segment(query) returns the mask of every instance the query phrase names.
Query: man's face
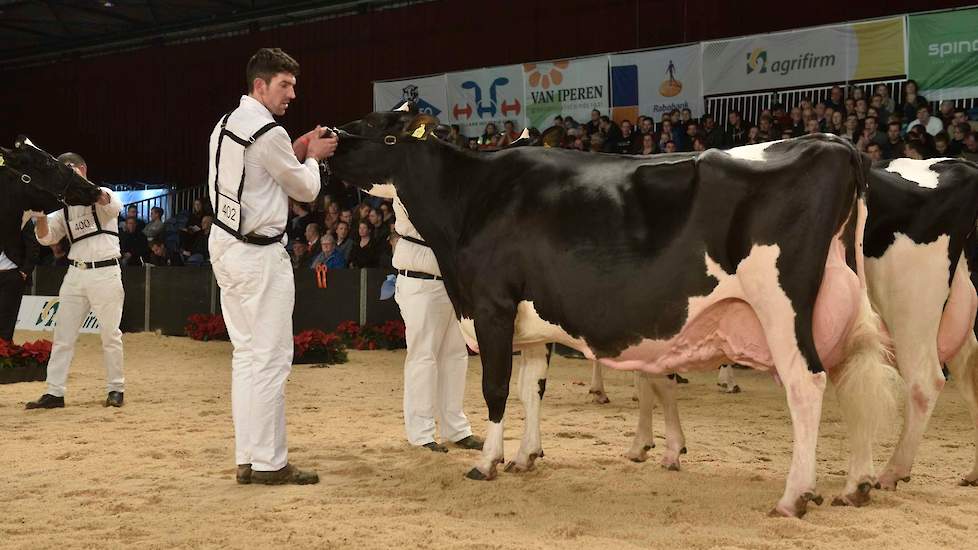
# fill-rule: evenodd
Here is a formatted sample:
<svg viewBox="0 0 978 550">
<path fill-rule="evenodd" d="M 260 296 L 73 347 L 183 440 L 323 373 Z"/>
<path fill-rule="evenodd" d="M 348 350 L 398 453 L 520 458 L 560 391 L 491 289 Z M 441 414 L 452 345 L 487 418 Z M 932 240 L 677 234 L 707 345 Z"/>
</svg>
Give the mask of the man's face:
<svg viewBox="0 0 978 550">
<path fill-rule="evenodd" d="M 878 94 L 875 95 L 871 97 L 871 104 L 874 108 L 878 109 L 882 108 L 882 96 Z"/>
<path fill-rule="evenodd" d="M 318 232 L 316 227 L 312 224 L 306 226 L 305 233 L 306 239 L 310 242 L 315 241 L 318 237 Z"/>
<path fill-rule="evenodd" d="M 888 139 L 892 142 L 896 142 L 900 137 L 900 129 L 898 125 L 889 125 L 887 131 L 887 135 Z"/>
<path fill-rule="evenodd" d="M 132 217 L 127 218 L 125 226 L 128 233 L 135 233 L 137 225 L 136 223 L 136 219 Z"/>
<path fill-rule="evenodd" d="M 650 119 L 646 118 L 642 120 L 642 129 L 644 133 L 650 133 L 652 129 L 652 122 Z"/>
<path fill-rule="evenodd" d="M 349 224 L 352 222 L 352 211 L 348 210 L 343 210 L 340 214 L 340 220 Z"/>
<path fill-rule="evenodd" d="M 819 130 L 819 126 L 817 121 L 813 119 L 809 119 L 806 125 L 806 131 L 811 134 L 812 133 L 817 133 Z"/>
<path fill-rule="evenodd" d="M 137 208 L 133 207 L 129 207 L 127 211 L 127 217 L 137 217 L 137 212 L 138 212 Z"/>
<path fill-rule="evenodd" d="M 336 228 L 336 233 L 338 238 L 342 240 L 348 237 L 349 233 L 349 225 L 346 223 L 339 223 Z"/>
<path fill-rule="evenodd" d="M 917 111 L 917 120 L 922 124 L 926 125 L 929 121 L 930 116 L 927 110 L 922 108 Z"/>
<path fill-rule="evenodd" d="M 965 123 L 967 122 L 967 118 L 965 113 L 963 112 L 956 112 L 953 116 L 953 123 L 956 124 Z"/>
<path fill-rule="evenodd" d="M 867 118 L 864 123 L 866 131 L 871 134 L 875 134 L 877 130 L 877 124 L 876 120 L 871 118 Z"/>
<path fill-rule="evenodd" d="M 669 132 L 671 132 L 672 128 L 672 122 L 668 119 L 663 121 L 662 126 L 662 130 L 664 133 Z"/>
<path fill-rule="evenodd" d="M 967 149 L 971 152 L 978 152 L 978 141 L 976 139 L 974 134 L 970 134 L 966 139 L 964 143 Z"/>
<path fill-rule="evenodd" d="M 858 112 L 865 113 L 868 107 L 866 102 L 865 99 L 859 99 L 856 103 L 856 109 Z"/>
<path fill-rule="evenodd" d="M 327 256 L 331 254 L 335 248 L 335 243 L 330 239 L 323 239 L 321 243 L 321 249 L 323 253 Z"/>
<path fill-rule="evenodd" d="M 871 144 L 867 149 L 867 153 L 870 158 L 874 161 L 878 161 L 882 160 L 882 155 L 880 147 L 875 144 Z"/>
<path fill-rule="evenodd" d="M 628 137 L 631 133 L 632 128 L 630 122 L 626 121 L 624 121 L 621 125 L 621 130 L 624 136 Z"/>
<path fill-rule="evenodd" d="M 514 129 L 513 123 L 507 121 L 504 124 L 505 131 L 508 133 L 513 133 Z"/>
<path fill-rule="evenodd" d="M 837 103 L 841 100 L 842 96 L 842 90 L 838 87 L 832 87 L 830 94 L 833 102 Z"/>
<path fill-rule="evenodd" d="M 889 95 L 889 89 L 884 85 L 879 85 L 876 89 L 876 94 L 880 96 L 882 97 L 880 98 L 887 98 Z"/>
<path fill-rule="evenodd" d="M 300 257 L 305 254 L 306 254 L 308 249 L 307 244 L 303 241 L 299 241 L 293 244 L 293 253 L 295 257 Z"/>
<path fill-rule="evenodd" d="M 289 73 L 282 72 L 273 76 L 270 82 L 266 82 L 260 78 L 256 78 L 253 84 L 253 91 L 252 96 L 260 102 L 273 114 L 277 116 L 284 115 L 291 101 L 296 98 L 294 89 L 297 82 L 295 76 Z"/>
<path fill-rule="evenodd" d="M 590 115 L 590 118 L 592 122 L 596 122 L 599 120 L 600 116 L 600 112 L 596 110 L 593 110 Z"/>
<path fill-rule="evenodd" d="M 152 245 L 151 243 L 151 250 L 154 255 L 158 256 L 162 256 L 164 255 L 163 250 L 163 246 L 157 243 L 153 243 Z"/>
<path fill-rule="evenodd" d="M 740 117 L 737 113 L 730 113 L 728 117 L 729 122 L 731 125 L 735 125 L 739 123 Z"/>
</svg>

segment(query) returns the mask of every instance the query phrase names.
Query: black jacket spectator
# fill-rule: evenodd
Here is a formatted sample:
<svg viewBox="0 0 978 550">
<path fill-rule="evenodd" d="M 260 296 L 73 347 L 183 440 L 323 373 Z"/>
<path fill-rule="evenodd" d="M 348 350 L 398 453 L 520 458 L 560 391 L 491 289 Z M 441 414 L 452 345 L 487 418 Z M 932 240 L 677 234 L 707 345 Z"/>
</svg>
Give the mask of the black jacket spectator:
<svg viewBox="0 0 978 550">
<path fill-rule="evenodd" d="M 129 266 L 133 266 L 142 265 L 145 261 L 149 254 L 149 247 L 145 236 L 138 228 L 137 220 L 134 218 L 127 218 L 124 230 L 119 234 L 120 244 L 120 251 L 122 255 L 122 265 Z"/>
<path fill-rule="evenodd" d="M 145 263 L 158 267 L 163 267 L 167 266 L 171 267 L 184 266 L 181 255 L 173 251 L 168 250 L 162 241 L 153 241 L 150 245 L 150 252 Z"/>
</svg>

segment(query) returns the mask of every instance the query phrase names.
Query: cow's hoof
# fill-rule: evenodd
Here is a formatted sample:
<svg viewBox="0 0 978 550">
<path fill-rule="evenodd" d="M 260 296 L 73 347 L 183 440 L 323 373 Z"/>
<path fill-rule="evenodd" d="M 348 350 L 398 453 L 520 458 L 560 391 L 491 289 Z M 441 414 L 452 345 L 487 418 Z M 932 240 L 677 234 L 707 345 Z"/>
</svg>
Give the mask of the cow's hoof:
<svg viewBox="0 0 978 550">
<path fill-rule="evenodd" d="M 493 464 L 488 473 L 484 472 L 478 467 L 474 467 L 467 473 L 465 477 L 472 480 L 485 481 L 489 481 L 495 479 L 497 473 L 495 464 Z"/>
<path fill-rule="evenodd" d="M 655 447 L 654 443 L 651 445 L 646 445 L 641 447 L 629 449 L 625 454 L 626 457 L 633 462 L 640 463 L 644 462 L 648 460 L 648 451 Z"/>
<path fill-rule="evenodd" d="M 684 446 L 680 449 L 679 454 L 683 455 L 687 454 L 687 448 Z"/>
<path fill-rule="evenodd" d="M 606 404 L 610 403 L 610 399 L 609 399 L 604 391 L 599 391 L 593 390 L 589 392 L 592 402 L 598 404 Z"/>
<path fill-rule="evenodd" d="M 978 487 L 978 477 L 975 477 L 975 479 L 969 479 L 967 476 L 959 481 L 958 485 L 964 487 Z"/>
<path fill-rule="evenodd" d="M 807 512 L 807 508 L 808 502 L 813 502 L 817 505 L 820 505 L 824 502 L 821 496 L 811 492 L 807 492 L 798 497 L 791 509 L 785 509 L 778 505 L 767 514 L 771 517 L 789 517 L 802 518 Z"/>
<path fill-rule="evenodd" d="M 677 455 L 673 458 L 667 456 L 662 459 L 661 466 L 665 469 L 669 471 L 680 471 L 680 463 Z"/>
<path fill-rule="evenodd" d="M 876 483 L 875 488 L 890 491 L 895 491 L 899 482 L 910 482 L 910 477 L 909 475 L 901 477 L 896 475 L 886 473 L 881 476 L 879 481 Z"/>
<path fill-rule="evenodd" d="M 542 450 L 538 453 L 531 453 L 524 462 L 516 459 L 506 464 L 504 468 L 504 472 L 511 473 L 522 473 L 527 472 L 533 469 L 536 459 L 543 456 Z"/>
<path fill-rule="evenodd" d="M 861 507 L 871 503 L 870 493 L 872 488 L 872 484 L 868 482 L 863 482 L 858 485 L 856 492 L 846 495 L 833 498 L 832 506 L 846 506 Z"/>
</svg>

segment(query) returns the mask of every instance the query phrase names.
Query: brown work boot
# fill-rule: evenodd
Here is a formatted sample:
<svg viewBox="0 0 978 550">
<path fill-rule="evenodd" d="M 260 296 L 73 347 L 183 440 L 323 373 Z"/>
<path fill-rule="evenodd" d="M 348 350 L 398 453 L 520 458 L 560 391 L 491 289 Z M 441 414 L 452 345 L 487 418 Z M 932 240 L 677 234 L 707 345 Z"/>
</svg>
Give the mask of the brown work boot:
<svg viewBox="0 0 978 550">
<path fill-rule="evenodd" d="M 251 464 L 240 464 L 242 465 L 237 465 L 236 480 L 238 484 L 251 484 L 252 480 L 252 471 Z"/>
<path fill-rule="evenodd" d="M 319 477 L 317 473 L 309 471 L 303 471 L 296 468 L 290 464 L 288 464 L 280 470 L 274 471 L 262 471 L 252 470 L 251 475 L 251 482 L 257 484 L 275 485 L 292 484 L 302 485 L 311 484 L 315 484 L 319 482 Z"/>
</svg>

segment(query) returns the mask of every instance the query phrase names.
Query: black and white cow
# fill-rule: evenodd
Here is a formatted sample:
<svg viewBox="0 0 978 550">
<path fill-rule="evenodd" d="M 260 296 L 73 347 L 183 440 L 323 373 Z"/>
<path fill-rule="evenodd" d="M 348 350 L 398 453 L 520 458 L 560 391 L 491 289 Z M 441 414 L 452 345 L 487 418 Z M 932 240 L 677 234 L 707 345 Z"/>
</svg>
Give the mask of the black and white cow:
<svg viewBox="0 0 978 550">
<path fill-rule="evenodd" d="M 34 209 L 50 212 L 69 205 L 89 206 L 95 203 L 101 195 L 99 188 L 48 153 L 38 148 L 25 136 L 18 136 L 13 149 L 0 148 L 0 170 L 4 170 L 5 180 L 27 186 L 24 190 L 24 200 L 35 204 L 34 208 L 26 202 L 5 201 L 3 214 L 12 213 L 19 219 L 23 211 Z"/>
<path fill-rule="evenodd" d="M 544 148 L 520 148 L 477 156 L 429 137 L 438 120 L 415 112 L 374 113 L 340 128 L 340 148 L 331 160 L 334 175 L 371 193 L 399 200 L 434 253 L 469 344 L 480 349 L 483 365 L 483 393 L 488 406 L 490 426 L 482 456 L 468 477 L 491 480 L 503 458 L 503 419 L 512 370 L 512 349 L 524 349 L 526 361 L 520 380 L 520 394 L 527 411 L 527 428 L 512 470 L 527 470 L 542 453 L 539 434 L 539 408 L 546 382 L 545 342 L 559 342 L 613 367 L 654 375 L 700 368 L 715 368 L 726 356 L 760 369 L 775 369 L 784 384 L 794 427 L 794 454 L 785 490 L 772 513 L 803 516 L 809 501 L 822 502 L 815 492 L 815 449 L 827 368 L 856 413 L 853 424 L 873 423 L 880 400 L 851 393 L 846 386 L 875 389 L 882 374 L 878 325 L 856 273 L 846 262 L 845 251 L 857 249 L 861 230 L 844 232 L 864 221 L 857 198 L 865 184 L 866 163 L 849 143 L 832 136 L 819 135 L 727 153 L 713 150 L 699 156 L 623 157 Z M 874 478 L 871 463 L 851 468 L 849 490 Z M 662 384 L 664 401 L 672 393 Z"/>
</svg>

